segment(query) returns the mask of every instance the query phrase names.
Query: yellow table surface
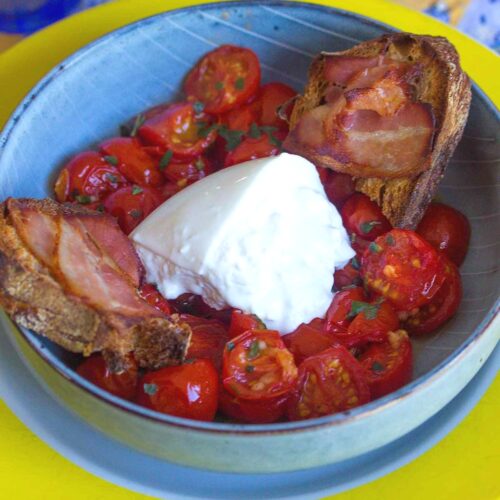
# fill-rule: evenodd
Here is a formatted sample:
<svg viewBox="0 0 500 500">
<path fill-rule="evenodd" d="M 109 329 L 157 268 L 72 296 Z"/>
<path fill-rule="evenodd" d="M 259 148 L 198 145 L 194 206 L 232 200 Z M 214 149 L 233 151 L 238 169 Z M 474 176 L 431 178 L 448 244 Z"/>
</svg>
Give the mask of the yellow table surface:
<svg viewBox="0 0 500 500">
<path fill-rule="evenodd" d="M 432 449 L 408 465 L 386 476 L 368 484 L 335 496 L 335 500 L 399 500 L 444 499 L 493 500 L 500 499 L 500 427 L 498 423 L 500 412 L 500 376 L 495 381 L 480 402 L 458 427 Z M 129 22 L 173 8 L 203 3 L 198 0 L 121 0 L 91 10 L 65 20 L 23 41 L 0 56 L 0 124 L 4 123 L 17 104 L 31 87 L 54 65 L 88 42 Z M 146 497 L 113 485 L 86 472 L 62 457 L 41 441 L 15 417 L 0 399 L 0 499 L 65 499 L 86 500 L 137 499 Z M 498 106 L 500 102 L 499 69 L 498 56 L 483 48 L 461 33 L 428 17 L 384 0 L 316 1 L 372 17 L 402 30 L 446 36 L 457 46 L 465 69 Z"/>
</svg>

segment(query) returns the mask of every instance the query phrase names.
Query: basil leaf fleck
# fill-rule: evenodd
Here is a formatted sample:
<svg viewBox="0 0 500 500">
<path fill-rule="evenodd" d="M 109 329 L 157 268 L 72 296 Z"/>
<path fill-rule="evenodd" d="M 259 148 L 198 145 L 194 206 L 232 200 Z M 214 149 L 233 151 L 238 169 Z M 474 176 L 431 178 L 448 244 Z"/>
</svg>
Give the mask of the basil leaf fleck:
<svg viewBox="0 0 500 500">
<path fill-rule="evenodd" d="M 384 371 L 384 365 L 377 361 L 374 361 L 371 367 L 372 371 L 376 372 L 380 372 Z"/>
<path fill-rule="evenodd" d="M 353 318 L 359 314 L 364 313 L 366 319 L 371 320 L 376 319 L 381 303 L 374 303 L 372 304 L 361 301 L 352 301 L 351 305 L 351 309 L 347 316 L 349 320 Z"/>
<path fill-rule="evenodd" d="M 221 81 L 217 81 L 215 84 L 215 89 L 218 90 L 222 90 L 224 87 L 224 83 Z"/>
<path fill-rule="evenodd" d="M 238 90 L 243 90 L 245 83 L 245 79 L 242 77 L 241 77 L 235 80 L 234 87 Z"/>
<path fill-rule="evenodd" d="M 226 347 L 228 351 L 232 351 L 235 347 L 235 346 L 234 342 L 228 342 L 226 345 Z"/>
<path fill-rule="evenodd" d="M 119 182 L 119 178 L 114 174 L 108 173 L 106 173 L 104 177 L 105 177 L 105 179 L 112 183 L 117 183 Z"/>
<path fill-rule="evenodd" d="M 159 167 L 160 171 L 162 171 L 166 169 L 166 168 L 169 164 L 173 156 L 173 152 L 171 150 L 167 150 L 160 160 L 159 163 Z"/>
<path fill-rule="evenodd" d="M 198 158 L 194 163 L 195 166 L 198 171 L 203 171 L 205 167 L 205 164 L 203 160 L 204 159 Z"/>
<path fill-rule="evenodd" d="M 260 351 L 259 342 L 258 340 L 254 340 L 251 344 L 248 350 L 248 353 L 247 358 L 251 360 L 259 356 Z"/>
<path fill-rule="evenodd" d="M 394 246 L 395 244 L 395 240 L 393 236 L 394 235 L 388 234 L 385 239 L 386 244 L 390 246 Z"/>
<path fill-rule="evenodd" d="M 254 122 L 250 125 L 250 127 L 248 132 L 248 136 L 253 139 L 257 139 L 261 137 L 262 133 L 262 132 L 259 126 Z"/>
<path fill-rule="evenodd" d="M 104 160 L 108 163 L 114 166 L 117 166 L 118 164 L 118 159 L 116 156 L 110 155 L 106 155 L 105 157 L 104 155 Z"/>
<path fill-rule="evenodd" d="M 256 368 L 252 365 L 249 364 L 245 366 L 245 371 L 248 373 L 252 373 L 255 369 Z"/>
<path fill-rule="evenodd" d="M 140 187 L 135 185 L 132 188 L 132 195 L 136 195 L 142 193 L 143 191 L 144 190 Z"/>
<path fill-rule="evenodd" d="M 90 196 L 86 195 L 76 195 L 75 197 L 76 201 L 80 203 L 81 204 L 90 204 L 92 200 Z"/>
<path fill-rule="evenodd" d="M 136 136 L 139 129 L 144 123 L 146 119 L 144 115 L 144 114 L 141 113 L 136 116 L 134 123 L 130 133 L 130 137 L 134 137 Z"/>
<path fill-rule="evenodd" d="M 205 106 L 203 102 L 199 101 L 195 101 L 193 104 L 193 108 L 196 114 L 201 114 L 204 110 Z"/>
<path fill-rule="evenodd" d="M 373 221 L 368 221 L 364 222 L 360 225 L 360 229 L 363 234 L 367 234 L 371 232 L 374 227 L 374 226 L 379 225 L 382 223 L 380 221 L 372 220 Z"/>
<path fill-rule="evenodd" d="M 158 386 L 155 384 L 150 384 L 144 383 L 143 386 L 144 392 L 149 395 L 152 396 L 156 394 L 158 390 Z"/>
<path fill-rule="evenodd" d="M 142 216 L 142 211 L 137 209 L 133 209 L 129 211 L 129 215 L 136 219 L 141 218 Z"/>
<path fill-rule="evenodd" d="M 382 249 L 377 243 L 373 242 L 371 242 L 368 247 L 371 252 L 374 253 L 379 253 L 383 250 Z"/>
</svg>

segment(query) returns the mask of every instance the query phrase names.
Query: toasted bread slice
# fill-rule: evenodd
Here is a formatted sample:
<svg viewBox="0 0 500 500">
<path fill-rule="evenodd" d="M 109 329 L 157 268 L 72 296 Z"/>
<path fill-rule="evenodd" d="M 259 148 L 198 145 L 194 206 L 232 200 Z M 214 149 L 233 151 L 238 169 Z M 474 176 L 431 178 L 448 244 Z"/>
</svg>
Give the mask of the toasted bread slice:
<svg viewBox="0 0 500 500">
<path fill-rule="evenodd" d="M 326 58 L 333 55 L 355 57 L 365 57 L 386 56 L 395 61 L 413 63 L 417 63 L 422 67 L 420 77 L 414 82 L 416 102 L 431 104 L 434 117 L 434 133 L 430 151 L 424 166 L 405 176 L 394 178 L 369 176 L 356 178 L 356 189 L 366 194 L 381 207 L 382 211 L 394 226 L 412 229 L 417 225 L 432 198 L 445 171 L 446 166 L 462 135 L 468 115 L 471 98 L 470 80 L 460 67 L 459 57 L 455 49 L 445 38 L 401 33 L 386 35 L 374 40 L 364 42 L 348 50 L 334 53 L 322 53 L 313 62 L 309 71 L 309 79 L 303 94 L 296 99 L 289 123 L 292 131 L 304 114 L 324 103 L 329 84 L 324 78 L 324 67 Z M 349 173 L 345 165 L 332 158 L 325 162 L 323 158 L 308 157 L 316 164 L 336 170 Z"/>
</svg>

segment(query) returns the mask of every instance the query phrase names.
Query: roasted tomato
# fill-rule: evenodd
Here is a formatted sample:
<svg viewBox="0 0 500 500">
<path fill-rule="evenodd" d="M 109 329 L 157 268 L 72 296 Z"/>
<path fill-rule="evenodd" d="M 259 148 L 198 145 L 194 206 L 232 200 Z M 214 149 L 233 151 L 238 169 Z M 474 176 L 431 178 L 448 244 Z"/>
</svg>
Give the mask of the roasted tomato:
<svg viewBox="0 0 500 500">
<path fill-rule="evenodd" d="M 358 260 L 355 256 L 345 267 L 341 269 L 337 269 L 334 274 L 334 285 L 336 290 L 341 290 L 347 287 L 358 286 L 363 284 L 362 279 L 360 273 L 360 265 Z"/>
<path fill-rule="evenodd" d="M 217 310 L 207 305 L 203 300 L 201 296 L 189 293 L 185 293 L 170 302 L 175 310 L 175 312 L 197 316 L 208 319 L 216 319 L 226 326 L 229 325 L 232 312 L 232 308 L 221 310 Z"/>
<path fill-rule="evenodd" d="M 181 188 L 185 186 L 193 183 L 207 176 L 214 172 L 211 162 L 207 159 L 201 156 L 188 162 L 178 163 L 170 162 L 163 170 L 165 177 L 172 182 L 177 183 Z"/>
<path fill-rule="evenodd" d="M 139 383 L 138 395 L 136 399 L 137 403 L 141 405 L 159 412 L 185 418 L 203 421 L 212 421 L 217 410 L 218 390 L 218 374 L 212 362 L 206 359 L 190 360 L 183 365 L 166 367 L 143 376 Z"/>
<path fill-rule="evenodd" d="M 300 420 L 318 417 L 344 411 L 363 404 L 370 400 L 370 394 L 363 368 L 344 346 L 335 346 L 308 358 L 300 365 L 298 382 L 289 400 L 287 413 L 290 420 Z"/>
<path fill-rule="evenodd" d="M 186 356 L 188 359 L 199 358 L 210 359 L 219 371 L 221 367 L 224 347 L 228 339 L 228 334 L 226 329 L 222 323 L 217 320 L 202 318 L 187 314 L 180 314 L 180 320 L 186 323 L 191 327 L 192 333 L 189 347 Z"/>
<path fill-rule="evenodd" d="M 336 293 L 327 311 L 325 320 L 324 329 L 329 332 L 346 331 L 355 314 L 352 314 L 353 306 L 353 302 L 358 303 L 364 303 L 366 297 L 362 287 L 354 287 Z"/>
<path fill-rule="evenodd" d="M 435 248 L 442 252 L 454 263 L 459 267 L 465 258 L 468 248 L 470 237 L 470 225 L 468 219 L 459 211 L 447 205 L 440 203 L 431 203 L 425 213 L 416 230 L 419 234 Z"/>
<path fill-rule="evenodd" d="M 289 334 L 283 336 L 282 339 L 287 347 L 293 355 L 296 363 L 299 366 L 306 358 L 319 353 L 337 343 L 335 339 L 331 334 L 324 331 L 324 327 L 323 320 L 317 318 L 306 324 L 302 324 L 295 330 Z"/>
<path fill-rule="evenodd" d="M 159 169 L 158 162 L 153 159 L 142 147 L 140 143 L 137 139 L 131 138 L 117 137 L 105 141 L 100 144 L 100 149 L 106 160 L 116 166 L 125 177 L 133 183 L 143 186 L 147 186 L 156 187 L 161 186 L 165 182 Z"/>
<path fill-rule="evenodd" d="M 236 397 L 222 388 L 219 394 L 219 405 L 218 409 L 226 416 L 237 421 L 252 424 L 263 424 L 275 422 L 283 417 L 286 410 L 286 406 L 289 394 L 285 394 L 277 397 L 260 400 L 247 400 Z"/>
<path fill-rule="evenodd" d="M 366 377 L 370 390 L 373 399 L 381 397 L 398 389 L 409 382 L 412 376 L 412 346 L 407 334 L 404 330 L 398 330 L 389 332 L 387 342 L 371 344 L 359 357 L 359 361 L 366 371 Z"/>
<path fill-rule="evenodd" d="M 173 196 L 183 189 L 184 186 L 179 186 L 177 182 L 167 182 L 160 188 L 158 190 L 160 194 L 162 201 L 165 201 Z"/>
<path fill-rule="evenodd" d="M 378 206 L 365 195 L 361 193 L 355 193 L 344 203 L 341 210 L 341 214 L 344 226 L 349 234 L 353 234 L 367 241 L 373 241 L 379 236 L 391 230 L 391 225 Z"/>
<path fill-rule="evenodd" d="M 249 330 L 262 329 L 266 329 L 265 325 L 256 315 L 245 313 L 239 310 L 234 309 L 231 314 L 229 329 L 229 338 L 233 338 L 238 336 L 243 333 Z"/>
<path fill-rule="evenodd" d="M 462 295 L 462 288 L 460 274 L 454 263 L 446 259 L 445 268 L 445 280 L 441 287 L 429 303 L 412 312 L 410 316 L 404 321 L 403 326 L 411 334 L 419 335 L 433 332 L 453 316 L 459 307 Z"/>
<path fill-rule="evenodd" d="M 443 257 L 428 243 L 415 233 L 408 230 L 394 229 L 370 243 L 369 247 L 363 255 L 361 265 L 361 272 L 367 287 L 386 298 L 400 311 L 410 311 L 429 302 L 443 283 L 445 278 Z"/>
<path fill-rule="evenodd" d="M 273 126 L 286 130 L 288 130 L 288 123 L 278 116 L 278 110 L 281 106 L 294 97 L 297 93 L 294 89 L 282 83 L 276 82 L 272 82 L 262 86 L 259 90 L 256 101 L 258 103 L 259 111 L 258 125 Z"/>
<path fill-rule="evenodd" d="M 163 297 L 154 285 L 150 284 L 143 284 L 139 290 L 141 297 L 145 300 L 151 305 L 155 307 L 164 313 L 168 315 L 172 312 L 169 304 L 167 300 Z"/>
<path fill-rule="evenodd" d="M 249 103 L 246 103 L 229 111 L 222 116 L 222 120 L 229 130 L 233 130 L 240 131 L 247 134 L 252 124 L 259 124 L 259 105 L 255 100 Z"/>
<path fill-rule="evenodd" d="M 146 120 L 138 132 L 140 137 L 149 144 L 159 147 L 163 155 L 159 164 L 160 169 L 172 159 L 189 160 L 201 155 L 206 148 L 213 142 L 216 136 L 216 130 L 210 126 L 210 120 L 208 116 L 202 113 L 197 113 L 192 103 L 177 103 L 169 106 L 161 112 Z"/>
<path fill-rule="evenodd" d="M 127 235 L 148 215 L 164 201 L 159 191 L 152 188 L 133 186 L 127 186 L 116 191 L 110 194 L 104 202 L 104 207 L 105 211 L 116 217 L 121 228 Z"/>
<path fill-rule="evenodd" d="M 297 369 L 293 356 L 285 346 L 278 332 L 269 330 L 253 330 L 236 337 L 227 343 L 224 351 L 223 364 L 223 382 L 225 389 L 233 395 L 243 399 L 255 400 L 276 397 L 287 393 L 293 386 L 297 377 Z"/>
<path fill-rule="evenodd" d="M 254 52 L 245 48 L 228 45 L 223 45 L 203 56 L 189 73 L 184 83 L 184 91 L 189 98 L 201 101 L 207 113 L 218 114 L 223 113 L 247 101 L 257 91 L 260 81 L 260 63 Z"/>
<path fill-rule="evenodd" d="M 76 370 L 78 374 L 100 388 L 116 396 L 124 399 L 131 400 L 135 397 L 138 383 L 138 367 L 133 355 L 128 356 L 127 361 L 127 369 L 121 372 L 115 373 L 111 372 L 107 367 L 104 357 L 101 354 L 97 353 L 92 355 L 81 363 Z"/>
<path fill-rule="evenodd" d="M 355 193 L 355 185 L 352 176 L 336 172 L 330 169 L 321 167 L 317 167 L 318 172 L 326 194 L 329 200 L 339 209 L 341 209 L 343 205 L 349 197 Z"/>
<path fill-rule="evenodd" d="M 241 142 L 238 146 L 228 153 L 225 159 L 225 166 L 227 167 L 247 161 L 260 158 L 278 155 L 281 151 L 281 145 L 286 133 L 281 130 L 274 130 L 268 133 L 263 133 L 257 138 L 248 137 Z"/>
<path fill-rule="evenodd" d="M 119 171 L 117 167 L 106 161 L 99 153 L 91 151 L 87 151 L 74 156 L 65 166 L 61 171 L 57 179 L 54 187 L 56 198 L 59 202 L 76 201 L 82 204 L 88 204 L 100 201 L 109 193 L 127 184 L 127 180 Z"/>
</svg>

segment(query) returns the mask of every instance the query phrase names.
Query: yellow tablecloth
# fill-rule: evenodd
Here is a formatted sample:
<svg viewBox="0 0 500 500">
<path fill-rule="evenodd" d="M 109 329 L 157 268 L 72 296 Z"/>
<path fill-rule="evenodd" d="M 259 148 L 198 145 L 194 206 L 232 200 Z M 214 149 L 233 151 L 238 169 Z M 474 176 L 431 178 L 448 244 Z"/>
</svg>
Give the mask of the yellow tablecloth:
<svg viewBox="0 0 500 500">
<path fill-rule="evenodd" d="M 474 410 L 456 429 L 435 447 L 412 463 L 374 482 L 336 496 L 336 500 L 419 500 L 423 499 L 442 500 L 496 500 L 500 498 L 500 427 L 497 420 L 500 410 L 500 376 L 494 383 Z M 16 105 L 29 89 L 51 67 L 78 48 L 101 35 L 127 23 L 168 9 L 202 2 L 198 0 L 147 0 L 125 0 L 103 6 L 57 24 L 27 40 L 0 56 L 0 124 L 4 123 Z M 106 482 L 82 470 L 57 454 L 29 431 L 10 411 L 0 400 L 0 499 L 101 500 L 147 498 Z M 339 0 L 320 0 L 316 2 L 354 11 L 408 31 L 445 35 L 458 46 L 465 68 L 498 105 L 500 101 L 500 88 L 494 75 L 499 63 L 494 54 L 482 53 L 479 62 L 474 44 L 462 35 L 442 24 L 384 0 L 353 0 L 346 2 Z"/>
</svg>

